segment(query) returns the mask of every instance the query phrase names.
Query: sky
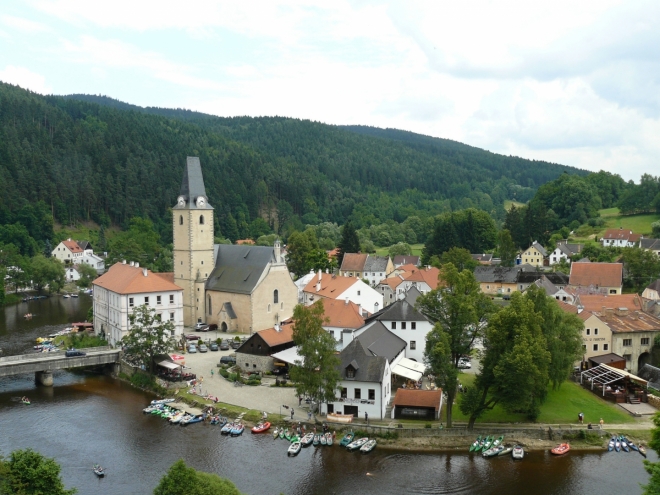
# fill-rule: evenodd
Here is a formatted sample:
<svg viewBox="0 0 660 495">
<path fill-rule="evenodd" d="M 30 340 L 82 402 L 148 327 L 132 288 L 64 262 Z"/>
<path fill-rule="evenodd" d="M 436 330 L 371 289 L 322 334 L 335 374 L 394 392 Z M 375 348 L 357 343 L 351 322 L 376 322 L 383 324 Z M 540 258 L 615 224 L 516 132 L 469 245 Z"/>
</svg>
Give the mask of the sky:
<svg viewBox="0 0 660 495">
<path fill-rule="evenodd" d="M 594 171 L 605 170 L 637 182 L 643 173 L 660 174 L 660 1 L 470 1 L 452 2 L 443 0 L 386 2 L 333 0 L 329 1 L 146 1 L 32 0 L 3 2 L 0 11 L 0 80 L 44 94 L 101 94 L 141 106 L 185 108 L 222 116 L 285 116 L 329 123 L 391 127 L 454 140 L 502 154 L 560 163 Z"/>
</svg>

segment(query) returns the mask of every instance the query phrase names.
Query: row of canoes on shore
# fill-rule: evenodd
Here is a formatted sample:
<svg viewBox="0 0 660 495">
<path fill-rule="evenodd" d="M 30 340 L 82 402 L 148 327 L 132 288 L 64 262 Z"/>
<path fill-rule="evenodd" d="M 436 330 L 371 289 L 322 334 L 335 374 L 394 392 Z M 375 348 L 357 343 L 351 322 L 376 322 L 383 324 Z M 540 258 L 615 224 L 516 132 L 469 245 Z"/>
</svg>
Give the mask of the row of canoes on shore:
<svg viewBox="0 0 660 495">
<path fill-rule="evenodd" d="M 291 442 L 287 450 L 287 456 L 295 456 L 301 451 L 303 447 L 316 446 L 332 446 L 334 442 L 333 434 L 329 432 L 325 433 L 308 433 L 300 437 L 294 432 L 291 432 L 287 429 L 282 428 L 274 430 L 273 437 L 286 439 Z M 364 437 L 356 439 L 354 432 L 348 432 L 338 444 L 350 451 L 358 450 L 362 453 L 368 453 L 374 450 L 377 444 L 377 440 Z"/>
<path fill-rule="evenodd" d="M 510 453 L 514 459 L 522 459 L 524 456 L 524 448 L 518 445 L 512 446 L 508 446 L 504 444 L 504 437 L 495 438 L 494 436 L 487 436 L 483 437 L 479 436 L 472 444 L 469 449 L 470 452 L 482 452 L 482 456 L 487 457 L 503 456 Z"/>
<path fill-rule="evenodd" d="M 622 451 L 626 452 L 635 451 L 646 457 L 646 448 L 642 445 L 637 446 L 633 441 L 629 440 L 624 436 L 620 435 L 621 436 L 612 436 L 608 444 L 608 451 L 614 451 L 618 452 Z"/>
</svg>

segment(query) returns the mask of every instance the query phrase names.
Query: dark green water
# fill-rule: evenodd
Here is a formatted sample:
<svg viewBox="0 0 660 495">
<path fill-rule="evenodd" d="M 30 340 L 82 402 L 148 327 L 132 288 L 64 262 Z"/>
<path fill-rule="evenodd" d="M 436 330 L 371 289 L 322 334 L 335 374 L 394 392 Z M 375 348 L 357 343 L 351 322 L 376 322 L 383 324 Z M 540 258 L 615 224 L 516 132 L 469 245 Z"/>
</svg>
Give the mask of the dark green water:
<svg viewBox="0 0 660 495">
<path fill-rule="evenodd" d="M 152 398 L 108 377 L 62 372 L 54 373 L 54 388 L 36 387 L 31 374 L 0 379 L 0 451 L 6 454 L 17 448 L 31 447 L 60 462 L 65 485 L 78 487 L 80 494 L 149 494 L 172 463 L 181 457 L 196 468 L 230 478 L 244 492 L 250 494 L 324 495 L 337 494 L 500 494 L 515 495 L 576 494 L 595 495 L 640 493 L 639 484 L 647 481 L 640 454 L 576 452 L 557 458 L 546 452 L 532 452 L 523 462 L 515 462 L 509 457 L 486 460 L 479 456 L 451 453 L 431 454 L 377 450 L 368 455 L 348 452 L 337 446 L 304 449 L 297 458 L 287 458 L 287 443 L 267 435 L 252 435 L 248 432 L 238 439 L 221 436 L 218 428 L 210 425 L 173 426 L 157 417 L 142 414 L 141 410 Z M 21 321 L 26 309 L 8 308 L 0 314 L 0 347 L 18 350 L 30 348 L 35 338 L 84 317 L 91 301 L 82 297 L 77 300 L 50 300 L 31 303 L 30 311 L 38 314 L 31 322 Z M 91 471 L 91 465 L 97 461 L 107 468 L 107 478 L 98 480 Z M 34 403 L 26 407 L 15 399 L 27 394 Z M 649 458 L 658 460 L 653 452 Z"/>
</svg>

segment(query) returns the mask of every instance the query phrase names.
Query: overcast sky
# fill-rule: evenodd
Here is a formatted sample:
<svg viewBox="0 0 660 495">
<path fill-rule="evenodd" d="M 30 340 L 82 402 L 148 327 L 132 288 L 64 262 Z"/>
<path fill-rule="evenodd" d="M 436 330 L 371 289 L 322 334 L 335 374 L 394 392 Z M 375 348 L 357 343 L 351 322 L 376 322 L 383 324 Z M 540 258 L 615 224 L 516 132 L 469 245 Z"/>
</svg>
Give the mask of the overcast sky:
<svg viewBox="0 0 660 495">
<path fill-rule="evenodd" d="M 441 1 L 416 2 L 326 1 L 152 1 L 29 0 L 22 2 L 4 2 L 0 14 L 0 79 L 42 93 L 66 94 L 75 93 L 101 94 L 142 106 L 181 107 L 223 116 L 246 115 L 280 115 L 337 124 L 357 124 L 397 128 L 455 140 L 496 152 L 566 164 L 595 171 L 604 169 L 638 182 L 642 173 L 660 174 L 660 1 L 529 2 Z"/>
</svg>

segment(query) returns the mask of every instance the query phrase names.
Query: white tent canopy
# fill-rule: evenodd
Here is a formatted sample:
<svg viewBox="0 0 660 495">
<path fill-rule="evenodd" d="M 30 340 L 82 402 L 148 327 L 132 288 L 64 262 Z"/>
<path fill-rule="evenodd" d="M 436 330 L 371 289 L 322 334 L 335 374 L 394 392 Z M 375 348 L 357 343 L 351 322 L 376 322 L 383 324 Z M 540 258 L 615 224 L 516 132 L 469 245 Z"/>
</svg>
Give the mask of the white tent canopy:
<svg viewBox="0 0 660 495">
<path fill-rule="evenodd" d="M 605 394 L 606 386 L 617 381 L 627 377 L 628 378 L 642 384 L 647 385 L 647 381 L 626 371 L 611 367 L 605 364 L 601 364 L 598 366 L 582 372 L 580 378 L 580 383 L 583 383 L 584 378 L 587 378 L 591 383 L 591 389 L 593 390 L 595 384 L 602 385 L 603 397 Z"/>
<path fill-rule="evenodd" d="M 169 369 L 179 369 L 181 365 L 172 362 L 166 361 L 162 361 L 158 363 L 158 365 Z"/>
<path fill-rule="evenodd" d="M 297 348 L 296 346 L 278 352 L 271 355 L 272 358 L 294 365 L 296 361 L 303 362 L 304 358 L 298 354 Z"/>
<path fill-rule="evenodd" d="M 404 366 L 400 364 L 396 364 L 392 369 L 392 373 L 397 375 L 402 376 L 411 380 L 418 381 L 422 377 L 422 373 L 418 371 L 413 370 Z"/>
</svg>

